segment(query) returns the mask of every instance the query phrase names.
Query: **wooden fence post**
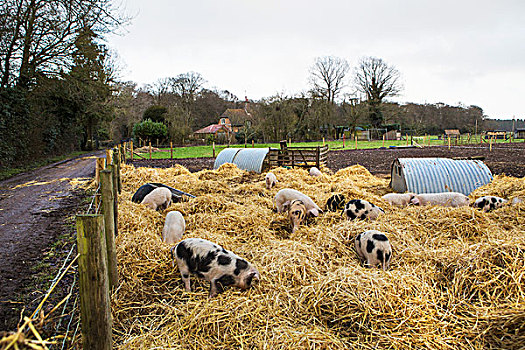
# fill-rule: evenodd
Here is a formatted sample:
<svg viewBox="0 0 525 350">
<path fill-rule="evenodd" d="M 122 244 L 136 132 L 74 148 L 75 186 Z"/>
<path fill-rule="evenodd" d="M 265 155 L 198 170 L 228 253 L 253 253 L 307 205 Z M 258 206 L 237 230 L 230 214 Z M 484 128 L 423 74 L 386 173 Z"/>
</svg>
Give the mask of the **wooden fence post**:
<svg viewBox="0 0 525 350">
<path fill-rule="evenodd" d="M 383 134 L 382 141 L 382 146 L 384 149 L 385 145 L 385 142 L 386 134 Z"/>
<path fill-rule="evenodd" d="M 149 141 L 149 158 L 151 161 L 152 157 L 152 152 L 151 141 Z"/>
<path fill-rule="evenodd" d="M 358 137 L 356 134 L 355 139 L 355 149 L 359 148 L 358 147 Z"/>
<path fill-rule="evenodd" d="M 323 137 L 322 141 L 323 139 L 323 147 L 325 144 L 325 138 Z"/>
<path fill-rule="evenodd" d="M 106 164 L 113 164 L 113 151 L 110 149 L 106 149 Z"/>
<path fill-rule="evenodd" d="M 96 165 L 95 180 L 97 187 L 100 182 L 100 171 L 102 171 L 105 167 L 105 158 L 97 158 L 96 163 Z"/>
<path fill-rule="evenodd" d="M 252 148 L 254 148 L 254 140 L 252 138 Z"/>
<path fill-rule="evenodd" d="M 173 160 L 173 143 L 174 142 L 170 141 L 170 160 Z"/>
<path fill-rule="evenodd" d="M 116 165 L 116 172 L 117 182 L 113 185 L 117 187 L 118 194 L 119 193 L 120 194 L 122 190 L 121 173 L 121 163 L 119 150 L 117 147 L 115 150 L 117 155 L 119 156 L 115 157 L 114 162 L 115 160 L 117 161 L 113 163 Z"/>
<path fill-rule="evenodd" d="M 130 157 L 132 163 L 133 161 L 133 140 L 130 140 Z"/>
<path fill-rule="evenodd" d="M 112 349 L 112 320 L 110 306 L 110 299 L 107 269 L 106 244 L 103 215 L 78 215 L 76 218 L 77 242 L 79 257 L 78 261 L 80 302 L 83 349 Z"/>
<path fill-rule="evenodd" d="M 212 156 L 215 157 L 215 142 L 213 142 L 212 147 L 212 152 L 213 152 Z"/>
<path fill-rule="evenodd" d="M 105 170 L 101 172 L 102 212 L 104 216 L 105 235 L 107 256 L 109 285 L 110 289 L 115 288 L 118 284 L 118 278 L 116 254 L 115 241 L 114 201 L 113 190 L 114 183 L 112 174 L 110 170 Z"/>
<path fill-rule="evenodd" d="M 448 148 L 450 151 L 451 147 L 451 138 L 449 134 L 448 139 Z"/>
<path fill-rule="evenodd" d="M 112 186 L 113 191 L 113 195 L 114 201 L 113 199 L 114 207 L 114 218 L 115 236 L 119 235 L 118 234 L 118 192 L 116 186 Z M 116 184 L 118 180 L 117 181 L 116 174 L 116 168 L 113 164 L 107 167 L 112 173 L 113 184 Z"/>
</svg>

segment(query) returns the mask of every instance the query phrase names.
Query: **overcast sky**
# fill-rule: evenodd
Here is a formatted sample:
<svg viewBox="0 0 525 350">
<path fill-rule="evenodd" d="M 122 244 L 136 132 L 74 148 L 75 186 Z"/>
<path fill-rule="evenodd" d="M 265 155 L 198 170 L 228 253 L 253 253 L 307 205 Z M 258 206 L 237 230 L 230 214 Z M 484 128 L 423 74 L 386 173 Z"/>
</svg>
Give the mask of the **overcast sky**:
<svg viewBox="0 0 525 350">
<path fill-rule="evenodd" d="M 109 46 L 118 52 L 122 66 L 121 79 L 134 81 L 141 85 L 190 71 L 199 72 L 207 82 L 206 87 L 230 91 L 240 98 L 258 99 L 281 93 L 292 95 L 308 89 L 309 69 L 318 56 L 335 56 L 347 59 L 354 68 L 361 56 L 377 56 L 400 70 L 404 91 L 393 101 L 404 102 L 479 105 L 490 118 L 525 118 L 525 0 L 439 0 L 371 0 L 365 1 L 331 0 L 318 1 L 299 0 L 122 0 L 125 12 L 135 17 L 122 35 L 108 37 Z"/>
</svg>

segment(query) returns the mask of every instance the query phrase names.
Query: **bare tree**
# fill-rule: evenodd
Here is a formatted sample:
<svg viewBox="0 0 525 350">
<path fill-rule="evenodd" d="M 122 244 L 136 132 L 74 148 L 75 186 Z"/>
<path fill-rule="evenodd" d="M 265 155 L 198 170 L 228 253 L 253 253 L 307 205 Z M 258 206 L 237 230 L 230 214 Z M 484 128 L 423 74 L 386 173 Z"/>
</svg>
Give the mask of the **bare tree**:
<svg viewBox="0 0 525 350">
<path fill-rule="evenodd" d="M 310 69 L 310 80 L 313 87 L 313 91 L 321 96 L 332 104 L 337 96 L 345 86 L 344 79 L 349 70 L 349 63 L 344 59 L 332 56 L 317 57 L 314 64 Z"/>
<path fill-rule="evenodd" d="M 25 86 L 39 73 L 50 74 L 56 74 L 71 67 L 72 62 L 71 55 L 75 48 L 74 44 L 78 33 L 82 30 L 89 29 L 98 35 L 115 31 L 126 19 L 118 15 L 113 0 L 5 0 L 0 3 L 0 13 L 4 20 L 0 22 L 0 87 L 5 87 L 14 84 Z"/>
<path fill-rule="evenodd" d="M 201 74 L 196 72 L 186 72 L 188 73 L 180 74 L 174 78 L 169 78 L 170 82 L 173 92 L 183 98 L 186 102 L 190 102 L 194 100 L 198 91 L 201 89 L 205 81 Z"/>
<path fill-rule="evenodd" d="M 357 90 L 364 94 L 370 107 L 370 118 L 373 125 L 379 127 L 382 121 L 382 116 L 380 108 L 381 104 L 385 98 L 396 96 L 403 88 L 401 82 L 399 81 L 400 75 L 399 71 L 393 66 L 389 65 L 380 58 L 370 57 L 365 57 L 361 59 L 355 75 L 355 83 Z"/>
</svg>

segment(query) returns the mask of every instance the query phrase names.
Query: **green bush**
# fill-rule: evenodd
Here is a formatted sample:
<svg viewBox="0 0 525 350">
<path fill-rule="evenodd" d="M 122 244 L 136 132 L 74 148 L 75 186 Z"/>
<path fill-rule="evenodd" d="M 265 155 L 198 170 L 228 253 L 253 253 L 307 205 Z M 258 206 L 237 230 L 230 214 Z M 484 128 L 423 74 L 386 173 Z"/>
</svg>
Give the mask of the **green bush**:
<svg viewBox="0 0 525 350">
<path fill-rule="evenodd" d="M 157 122 L 153 122 L 153 121 L 149 119 L 134 125 L 133 130 L 133 134 L 137 137 L 147 140 L 164 139 L 167 135 L 167 129 L 166 125 Z"/>
</svg>

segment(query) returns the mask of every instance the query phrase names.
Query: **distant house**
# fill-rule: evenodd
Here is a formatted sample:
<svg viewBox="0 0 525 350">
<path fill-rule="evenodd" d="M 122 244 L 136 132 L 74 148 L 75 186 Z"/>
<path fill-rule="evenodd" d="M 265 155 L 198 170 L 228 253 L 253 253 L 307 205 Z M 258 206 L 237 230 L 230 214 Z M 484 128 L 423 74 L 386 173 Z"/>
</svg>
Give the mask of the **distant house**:
<svg viewBox="0 0 525 350">
<path fill-rule="evenodd" d="M 251 124 L 251 115 L 246 108 L 242 109 L 228 109 L 220 116 L 218 124 L 212 124 L 204 128 L 198 130 L 193 133 L 196 139 L 206 140 L 208 135 L 213 135 L 218 142 L 231 142 L 235 140 L 235 134 L 243 130 L 246 124 Z"/>
</svg>

